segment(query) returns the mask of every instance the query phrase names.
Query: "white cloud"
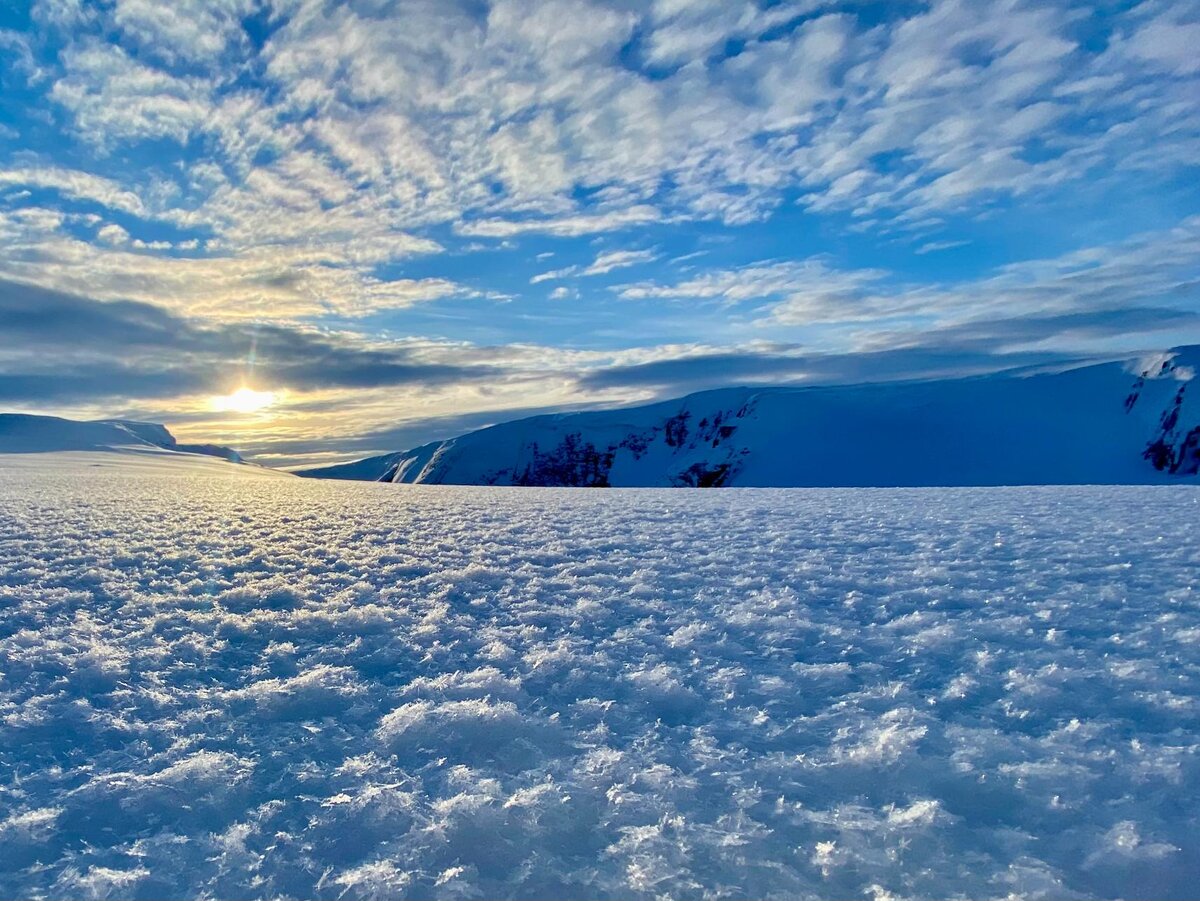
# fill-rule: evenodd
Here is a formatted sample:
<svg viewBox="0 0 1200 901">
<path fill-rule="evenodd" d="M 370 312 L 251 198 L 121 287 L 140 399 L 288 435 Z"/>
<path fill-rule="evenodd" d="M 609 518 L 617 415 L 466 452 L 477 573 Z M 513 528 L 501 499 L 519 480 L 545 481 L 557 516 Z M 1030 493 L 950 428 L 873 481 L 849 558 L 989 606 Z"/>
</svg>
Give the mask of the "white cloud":
<svg viewBox="0 0 1200 901">
<path fill-rule="evenodd" d="M 966 246 L 971 242 L 963 240 L 943 240 L 927 242 L 918 247 L 913 253 L 920 255 Z"/>
<path fill-rule="evenodd" d="M 58 290 L 109 300 L 134 299 L 162 305 L 193 316 L 224 318 L 292 319 L 330 314 L 360 316 L 386 309 L 399 309 L 448 297 L 484 297 L 477 291 L 445 278 L 381 278 L 372 273 L 375 261 L 391 257 L 394 246 L 359 248 L 359 257 L 349 256 L 340 244 L 308 246 L 272 245 L 218 254 L 183 257 L 162 254 L 173 247 L 168 241 L 132 240 L 125 228 L 109 223 L 97 230 L 98 244 L 87 243 L 63 231 L 61 216 L 31 218 L 0 212 L 0 235 L 7 237 L 7 251 L 0 263 L 0 276 Z M 196 250 L 193 242 L 181 242 L 179 249 Z"/>
<path fill-rule="evenodd" d="M 685 215 L 745 222 L 767 215 L 786 190 L 802 186 L 811 209 L 850 209 L 864 216 L 886 208 L 916 216 L 1063 182 L 1108 163 L 1143 167 L 1152 148 L 1159 167 L 1179 166 L 1194 157 L 1198 106 L 1187 37 L 1196 26 L 1191 9 L 1145 4 L 1115 17 L 1115 37 L 1108 52 L 1088 53 L 1074 43 L 1074 16 L 1056 8 L 946 1 L 868 29 L 851 12 L 819 16 L 813 3 L 659 2 L 640 10 L 575 0 L 495 0 L 485 10 L 452 4 L 385 6 L 311 1 L 274 3 L 275 32 L 257 60 L 241 28 L 243 0 L 169 5 L 122 0 L 95 10 L 60 2 L 40 6 L 39 21 L 69 29 L 51 96 L 68 111 L 80 137 L 103 149 L 151 138 L 209 141 L 219 178 L 183 186 L 188 216 L 247 245 L 281 199 L 292 209 L 309 196 L 324 215 L 282 215 L 300 241 L 325 217 L 341 218 L 354 232 L 381 218 L 402 231 L 451 220 L 463 235 L 500 238 L 535 232 L 574 237 Z M 265 82 L 232 86 L 231 77 L 243 68 L 261 69 Z M 587 210 L 575 197 L 576 188 L 594 190 L 605 208 Z M 214 59 L 233 62 L 209 76 L 193 65 Z M 651 80 L 636 69 L 640 61 L 670 69 Z M 98 36 L 112 28 L 138 56 Z M 720 51 L 731 38 L 745 45 L 729 60 Z M 641 36 L 631 61 L 620 54 L 635 33 Z M 269 240 L 280 238 L 283 222 L 267 222 Z"/>
<path fill-rule="evenodd" d="M 158 4 L 137 0 L 88 5 L 66 0 L 41 0 L 33 16 L 56 41 L 46 42 L 48 99 L 68 132 L 88 148 L 94 173 L 21 162 L 0 171 L 0 185 L 54 189 L 67 198 L 176 224 L 235 269 L 274 254 L 277 265 L 316 252 L 323 261 L 295 277 L 307 299 L 289 310 L 405 301 L 410 287 L 374 279 L 375 266 L 442 248 L 423 233 L 448 223 L 459 237 L 505 239 L 534 234 L 568 238 L 700 218 L 738 224 L 762 218 L 795 193 L 811 211 L 850 211 L 862 227 L 915 230 L 949 211 L 979 213 L 993 201 L 1059 187 L 1090 173 L 1098 179 L 1180 172 L 1200 155 L 1200 84 L 1190 51 L 1199 11 L 1194 3 L 1149 2 L 1111 14 L 1112 38 L 1103 51 L 1079 44 L 1079 16 L 1070 9 L 997 0 L 941 0 L 868 26 L 852 6 L 834 14 L 811 2 L 617 2 L 494 0 L 484 3 L 335 3 L 330 0 L 277 0 L 269 5 L 271 37 L 260 49 L 243 33 L 244 0 Z M 614 257 L 568 273 L 595 276 L 651 258 Z M 157 142 L 149 165 L 129 165 L 147 141 Z M 325 291 L 335 286 L 351 299 L 327 301 Z"/>
<path fill-rule="evenodd" d="M 210 95 L 214 87 L 201 79 L 177 76 L 136 61 L 121 47 L 99 41 L 86 41 L 65 50 L 61 56 L 66 73 L 53 84 L 50 97 L 71 112 L 75 130 L 83 140 L 107 149 L 122 141 L 167 138 L 181 144 L 203 125 L 211 112 Z"/>
<path fill-rule="evenodd" d="M 853 329 L 842 337 L 843 347 L 892 346 L 898 341 L 918 340 L 931 329 L 981 320 L 1089 313 L 1154 306 L 1183 310 L 1195 308 L 1194 293 L 1200 277 L 1200 217 L 1191 217 L 1170 230 L 1140 234 L 1123 242 L 1089 247 L 1059 256 L 1003 266 L 984 276 L 963 281 L 912 285 L 881 269 L 834 269 L 823 257 L 797 262 L 764 262 L 738 268 L 712 270 L 672 284 L 649 281 L 616 287 L 618 296 L 632 300 L 703 300 L 732 304 L 751 304 L 764 314 L 757 324 L 765 328 L 838 324 Z"/>
<path fill-rule="evenodd" d="M 547 219 L 512 220 L 494 219 L 462 223 L 457 230 L 461 234 L 470 236 L 500 238 L 532 233 L 540 233 L 563 237 L 571 237 L 617 230 L 633 225 L 662 221 L 662 214 L 652 206 L 640 205 L 623 210 L 605 213 L 570 215 Z"/>
<path fill-rule="evenodd" d="M 714 300 L 734 304 L 787 297 L 787 303 L 808 309 L 811 314 L 829 315 L 859 296 L 867 286 L 874 284 L 887 274 L 883 271 L 870 269 L 850 270 L 834 270 L 821 258 L 814 258 L 800 262 L 766 262 L 736 269 L 710 271 L 678 283 L 669 285 L 647 282 L 622 286 L 617 289 L 619 296 L 626 299 L 687 299 Z M 843 315 L 850 311 L 840 309 Z"/>
<path fill-rule="evenodd" d="M 561 269 L 552 270 L 534 275 L 530 280 L 530 284 L 538 284 L 546 281 L 557 280 L 571 276 L 577 273 L 580 269 L 576 266 L 572 266 Z"/>
<path fill-rule="evenodd" d="M 72 200 L 90 201 L 112 209 L 140 216 L 150 215 L 137 194 L 124 188 L 119 182 L 80 171 L 53 166 L 0 169 L 0 185 L 10 185 L 53 190 Z"/>
<path fill-rule="evenodd" d="M 145 0 L 117 0 L 113 12 L 113 19 L 124 35 L 143 50 L 161 57 L 169 62 L 215 63 L 230 44 L 241 45 L 245 39 L 239 20 L 253 10 L 254 4 L 248 0 L 176 0 L 168 4 Z"/>
<path fill-rule="evenodd" d="M 593 262 L 585 267 L 571 266 L 538 274 L 529 279 L 532 285 L 547 281 L 563 279 L 572 276 L 588 277 L 606 274 L 616 270 L 654 261 L 659 258 L 655 251 L 647 250 L 619 250 L 600 253 Z"/>
<path fill-rule="evenodd" d="M 1200 72 L 1200 60 L 1196 50 L 1200 43 L 1200 21 L 1196 21 L 1196 10 L 1185 3 L 1181 4 L 1161 6 L 1162 12 L 1158 15 L 1148 19 L 1133 30 L 1118 47 L 1134 59 L 1148 64 L 1157 69 L 1176 75 L 1189 75 Z M 1159 4 L 1146 4 L 1152 9 Z"/>
<path fill-rule="evenodd" d="M 678 65 L 701 59 L 718 50 L 729 40 L 756 35 L 798 14 L 812 4 L 785 4 L 765 9 L 754 3 L 741 0 L 655 0 L 650 9 L 650 17 L 654 25 L 647 41 L 646 58 L 655 65 Z"/>
<path fill-rule="evenodd" d="M 582 271 L 581 275 L 590 276 L 606 274 L 617 269 L 626 268 L 654 261 L 658 258 L 657 253 L 651 250 L 619 250 L 600 253 L 593 262 Z"/>
<path fill-rule="evenodd" d="M 128 232 L 120 226 L 115 224 L 108 224 L 97 230 L 97 239 L 106 244 L 113 245 L 121 245 L 129 242 L 130 236 Z"/>
</svg>

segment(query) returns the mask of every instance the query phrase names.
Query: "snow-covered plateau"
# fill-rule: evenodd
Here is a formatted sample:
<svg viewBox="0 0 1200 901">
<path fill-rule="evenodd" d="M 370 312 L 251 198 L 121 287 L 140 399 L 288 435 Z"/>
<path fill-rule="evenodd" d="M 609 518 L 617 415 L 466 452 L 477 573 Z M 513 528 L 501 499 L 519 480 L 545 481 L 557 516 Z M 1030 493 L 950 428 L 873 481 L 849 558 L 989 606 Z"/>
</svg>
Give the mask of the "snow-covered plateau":
<svg viewBox="0 0 1200 901">
<path fill-rule="evenodd" d="M 621 898 L 1194 897 L 1200 876 L 1200 490 L 1189 486 L 858 490 L 605 491 L 404 486 L 299 480 L 245 467 L 80 453 L 0 456 L 0 898 Z"/>
<path fill-rule="evenodd" d="M 0 413 L 0 454 L 63 453 L 119 453 L 126 457 L 139 456 L 145 459 L 162 461 L 166 455 L 174 455 L 201 464 L 212 458 L 234 463 L 242 463 L 241 455 L 231 448 L 212 444 L 180 444 L 167 428 L 161 424 L 122 420 L 79 421 L 50 416 L 10 413 Z"/>
</svg>

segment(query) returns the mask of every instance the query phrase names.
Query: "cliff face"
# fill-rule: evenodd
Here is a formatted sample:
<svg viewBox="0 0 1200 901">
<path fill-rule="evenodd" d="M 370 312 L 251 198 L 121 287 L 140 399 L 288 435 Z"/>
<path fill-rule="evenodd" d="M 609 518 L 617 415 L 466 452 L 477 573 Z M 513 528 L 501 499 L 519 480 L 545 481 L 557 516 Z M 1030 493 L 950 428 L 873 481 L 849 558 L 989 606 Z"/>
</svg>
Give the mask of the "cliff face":
<svg viewBox="0 0 1200 901">
<path fill-rule="evenodd" d="M 1179 383 L 1173 398 L 1160 415 L 1158 429 L 1142 455 L 1156 470 L 1174 475 L 1193 476 L 1200 473 L 1200 425 L 1195 414 L 1195 404 L 1188 406 L 1189 387 L 1194 379 L 1195 371 L 1172 357 L 1142 371 L 1126 399 L 1126 411 L 1132 411 L 1144 390 L 1147 378 L 1172 378 Z"/>
<path fill-rule="evenodd" d="M 878 486 L 1130 483 L 1172 482 L 1200 473 L 1200 405 L 1191 383 L 1200 355 L 1197 348 L 1185 348 L 1147 360 L 1110 362 L 1049 373 L 1007 373 L 970 379 L 812 388 L 721 389 L 639 408 L 543 416 L 506 423 L 404 452 L 299 474 L 321 478 L 356 478 L 409 483 L 593 487 Z"/>
</svg>

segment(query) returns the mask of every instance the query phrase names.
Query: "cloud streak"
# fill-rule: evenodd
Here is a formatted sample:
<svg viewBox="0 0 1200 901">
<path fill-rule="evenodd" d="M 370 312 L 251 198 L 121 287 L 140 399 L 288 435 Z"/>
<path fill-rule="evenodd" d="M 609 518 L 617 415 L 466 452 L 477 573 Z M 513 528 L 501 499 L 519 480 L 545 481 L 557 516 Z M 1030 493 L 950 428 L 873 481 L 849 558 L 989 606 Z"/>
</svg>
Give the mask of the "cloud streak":
<svg viewBox="0 0 1200 901">
<path fill-rule="evenodd" d="M 713 301 L 732 306 L 749 304 L 759 311 L 763 327 L 824 325 L 853 326 L 866 343 L 895 341 L 900 331 L 921 334 L 947 325 L 1023 315 L 1032 323 L 1047 322 L 1046 314 L 1098 316 L 1129 313 L 1132 322 L 1139 310 L 1162 306 L 1183 313 L 1197 313 L 1200 271 L 1200 217 L 1191 217 L 1169 230 L 1138 235 L 1123 242 L 1080 249 L 1057 257 L 1008 264 L 982 278 L 941 283 L 907 284 L 881 269 L 837 269 L 820 257 L 799 261 L 769 261 L 732 269 L 710 270 L 671 284 L 649 281 L 615 287 L 616 294 L 625 300 Z"/>
<path fill-rule="evenodd" d="M 541 273 L 532 277 L 529 283 L 536 284 L 547 281 L 564 279 L 572 276 L 589 277 L 605 275 L 614 271 L 656 261 L 660 256 L 653 250 L 615 250 L 599 253 L 590 265 L 582 266 L 573 266 Z"/>
</svg>

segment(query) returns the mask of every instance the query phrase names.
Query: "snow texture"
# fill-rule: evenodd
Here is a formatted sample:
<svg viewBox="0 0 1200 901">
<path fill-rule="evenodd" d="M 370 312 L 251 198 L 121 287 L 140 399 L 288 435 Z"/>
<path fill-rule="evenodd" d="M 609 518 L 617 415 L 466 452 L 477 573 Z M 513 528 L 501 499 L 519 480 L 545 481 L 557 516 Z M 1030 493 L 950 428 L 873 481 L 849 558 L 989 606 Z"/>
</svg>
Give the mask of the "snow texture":
<svg viewBox="0 0 1200 901">
<path fill-rule="evenodd" d="M 239 467 L 138 466 L 48 456 L 0 461 L 0 898 L 424 898 L 1193 897 L 1200 877 L 1200 544 L 1200 490 L 1187 487 L 862 490 L 609 491 L 415 487 L 294 480 Z"/>
<path fill-rule="evenodd" d="M 1163 484 L 1200 475 L 1200 385 L 1193 385 L 1200 347 L 1188 347 L 1146 358 L 1079 366 L 1062 371 L 1010 371 L 976 378 L 805 388 L 727 388 L 637 408 L 547 415 L 508 422 L 406 451 L 297 473 L 309 477 L 409 483 L 597 487 L 802 487 L 1081 484 Z"/>
</svg>

